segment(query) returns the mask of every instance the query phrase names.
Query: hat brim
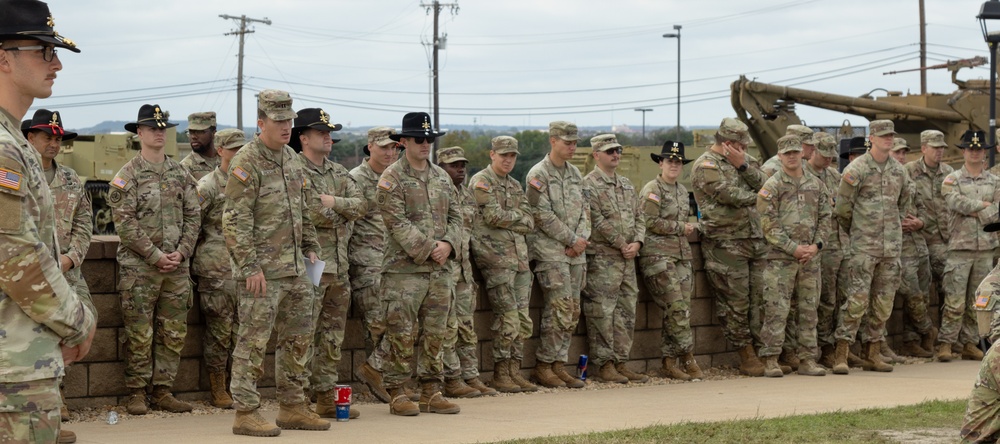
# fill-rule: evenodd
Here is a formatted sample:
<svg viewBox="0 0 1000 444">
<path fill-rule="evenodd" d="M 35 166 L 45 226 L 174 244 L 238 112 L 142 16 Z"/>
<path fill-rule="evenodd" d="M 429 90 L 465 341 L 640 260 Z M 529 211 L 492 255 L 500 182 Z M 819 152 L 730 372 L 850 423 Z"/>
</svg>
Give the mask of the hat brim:
<svg viewBox="0 0 1000 444">
<path fill-rule="evenodd" d="M 128 131 L 133 133 L 137 133 L 137 128 L 140 124 L 139 124 L 135 122 L 125 123 L 124 128 Z M 166 123 L 164 127 L 160 127 L 153 125 L 142 124 L 140 125 L 149 127 L 154 128 L 165 128 L 163 129 L 175 127 L 178 125 L 175 123 Z"/>
<path fill-rule="evenodd" d="M 48 43 L 51 43 L 58 48 L 70 50 L 75 53 L 81 53 L 80 49 L 73 45 L 66 44 L 66 39 L 62 36 L 57 36 L 42 34 L 5 34 L 0 36 L 0 38 L 7 39 L 32 40 L 36 40 Z"/>
<path fill-rule="evenodd" d="M 21 129 L 22 134 L 27 137 L 31 130 L 37 130 L 45 132 L 51 135 L 55 135 L 54 134 L 50 127 L 32 128 L 22 124 Z M 70 131 L 64 131 L 61 136 L 63 141 L 68 141 L 74 139 L 78 136 L 78 133 Z"/>
<path fill-rule="evenodd" d="M 203 131 L 208 130 L 214 127 L 214 125 L 210 125 L 190 124 L 190 122 L 187 128 L 189 130 L 199 131 Z"/>
<path fill-rule="evenodd" d="M 982 144 L 980 145 L 981 149 L 986 150 L 995 148 L 995 145 L 988 145 Z M 969 148 L 968 144 L 963 143 L 961 144 L 956 145 L 957 148 L 964 150 Z"/>
<path fill-rule="evenodd" d="M 618 148 L 623 148 L 621 144 L 615 143 L 614 143 L 602 147 L 596 151 L 605 152 L 611 149 Z"/>
<path fill-rule="evenodd" d="M 567 142 L 577 141 L 581 140 L 579 136 L 564 136 L 560 135 L 558 136 L 552 136 Z"/>
<path fill-rule="evenodd" d="M 468 159 L 464 157 L 459 157 L 451 159 L 448 162 L 440 161 L 440 163 L 447 164 L 451 164 L 459 161 L 463 161 L 468 162 Z"/>
<path fill-rule="evenodd" d="M 875 133 L 873 133 L 874 136 L 879 137 L 889 135 L 897 135 L 898 133 L 893 130 L 885 130 Z"/>
<path fill-rule="evenodd" d="M 296 112 L 289 110 L 284 111 L 266 112 L 264 113 L 270 120 L 275 121 L 283 121 L 295 119 L 298 116 Z"/>
<path fill-rule="evenodd" d="M 663 160 L 668 158 L 672 156 L 669 155 L 665 156 L 654 153 L 650 153 L 650 156 L 653 161 L 653 162 L 658 164 Z M 694 160 L 689 159 L 685 159 L 681 158 L 683 164 L 687 164 L 693 161 Z"/>
<path fill-rule="evenodd" d="M 931 143 L 927 143 L 928 146 L 935 148 L 947 148 L 949 144 L 942 142 L 933 142 Z"/>
<path fill-rule="evenodd" d="M 432 137 L 436 138 L 444 136 L 448 132 L 444 131 L 436 132 L 432 131 L 428 132 L 416 131 L 404 131 L 397 134 L 389 135 L 389 138 L 396 141 L 400 141 L 404 137 Z"/>
</svg>

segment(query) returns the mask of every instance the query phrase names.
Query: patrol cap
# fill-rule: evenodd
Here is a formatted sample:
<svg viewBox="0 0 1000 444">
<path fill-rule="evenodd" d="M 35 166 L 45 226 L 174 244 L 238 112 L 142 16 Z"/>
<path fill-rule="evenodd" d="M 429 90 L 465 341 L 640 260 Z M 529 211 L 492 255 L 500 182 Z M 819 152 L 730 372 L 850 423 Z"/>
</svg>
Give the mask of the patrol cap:
<svg viewBox="0 0 1000 444">
<path fill-rule="evenodd" d="M 499 154 L 514 153 L 519 154 L 517 141 L 514 137 L 508 136 L 496 136 L 491 141 L 491 150 Z"/>
<path fill-rule="evenodd" d="M 920 133 L 920 141 L 922 145 L 926 144 L 927 145 L 936 148 L 943 148 L 948 146 L 944 139 L 944 135 L 941 131 L 933 130 L 925 130 Z"/>
<path fill-rule="evenodd" d="M 801 141 L 801 143 L 811 145 L 816 145 L 814 138 L 814 131 L 806 125 L 793 124 L 786 127 L 786 135 L 793 135 L 799 137 Z"/>
<path fill-rule="evenodd" d="M 261 91 L 258 95 L 258 109 L 264 112 L 269 119 L 276 121 L 281 121 L 294 119 L 297 115 L 292 108 L 292 99 L 286 91 L 271 89 Z"/>
<path fill-rule="evenodd" d="M 718 135 L 727 140 L 739 142 L 745 145 L 749 144 L 751 140 L 748 131 L 747 125 L 737 119 L 728 117 L 723 119 L 717 132 Z"/>
<path fill-rule="evenodd" d="M 237 128 L 226 128 L 215 133 L 214 140 L 214 145 L 217 147 L 229 150 L 239 148 L 247 143 L 244 131 Z"/>
<path fill-rule="evenodd" d="M 454 146 L 452 147 L 442 148 L 437 151 L 437 158 L 439 163 L 446 164 L 450 164 L 459 161 L 468 161 L 463 148 L 459 146 Z"/>
<path fill-rule="evenodd" d="M 777 153 L 779 154 L 798 151 L 802 151 L 802 142 L 799 136 L 788 134 L 783 136 L 777 140 L 777 144 L 778 148 Z"/>
<path fill-rule="evenodd" d="M 594 151 L 607 151 L 616 148 L 622 148 L 622 145 L 619 144 L 615 135 L 613 134 L 601 134 L 591 138 L 590 141 L 592 147 Z"/>
<path fill-rule="evenodd" d="M 890 151 L 909 150 L 909 146 L 907 141 L 903 138 L 899 137 L 895 137 L 893 140 L 894 144 Z"/>
<path fill-rule="evenodd" d="M 573 123 L 565 121 L 554 121 L 549 123 L 549 133 L 550 137 L 557 137 L 567 142 L 578 141 L 580 138 L 578 134 L 578 127 Z"/>
<path fill-rule="evenodd" d="M 397 133 L 394 128 L 386 127 L 376 127 L 368 130 L 367 135 L 367 140 L 368 144 L 363 148 L 365 155 L 371 155 L 368 145 L 372 145 L 373 144 L 382 147 L 396 146 L 397 142 L 389 137 Z"/>
<path fill-rule="evenodd" d="M 838 144 L 836 138 L 831 134 L 824 132 L 817 132 L 813 134 L 813 140 L 815 141 L 816 151 L 822 156 L 832 158 L 837 156 L 837 148 Z"/>
<path fill-rule="evenodd" d="M 188 129 L 199 131 L 206 130 L 210 128 L 216 127 L 216 113 L 211 111 L 207 112 L 199 112 L 193 113 L 188 116 Z"/>
<path fill-rule="evenodd" d="M 163 112 L 161 108 L 158 104 L 144 104 L 139 109 L 136 122 L 125 123 L 124 128 L 130 132 L 137 133 L 137 126 L 146 126 L 165 129 L 177 126 L 177 124 L 168 122 L 168 117 L 167 113 Z"/>
<path fill-rule="evenodd" d="M 894 123 L 890 120 L 874 120 L 869 123 L 869 134 L 876 136 L 883 136 L 891 134 L 897 134 L 894 130 Z"/>
<path fill-rule="evenodd" d="M 81 52 L 73 41 L 58 34 L 54 29 L 55 23 L 46 3 L 35 0 L 2 0 L 0 4 L 0 44 L 4 40 L 35 40 L 52 44 L 57 47 L 64 48 L 77 53 Z"/>
</svg>

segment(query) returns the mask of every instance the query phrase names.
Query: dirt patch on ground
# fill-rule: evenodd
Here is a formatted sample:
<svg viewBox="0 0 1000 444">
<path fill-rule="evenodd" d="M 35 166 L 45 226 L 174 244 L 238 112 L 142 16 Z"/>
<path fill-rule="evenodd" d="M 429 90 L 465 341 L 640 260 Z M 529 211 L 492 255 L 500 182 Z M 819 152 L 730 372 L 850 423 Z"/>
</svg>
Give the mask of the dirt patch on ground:
<svg viewBox="0 0 1000 444">
<path fill-rule="evenodd" d="M 957 430 L 944 428 L 930 428 L 928 429 L 918 429 L 898 431 L 899 430 L 888 430 L 879 432 L 880 435 L 895 442 L 910 444 L 950 444 L 959 441 L 959 434 Z"/>
</svg>

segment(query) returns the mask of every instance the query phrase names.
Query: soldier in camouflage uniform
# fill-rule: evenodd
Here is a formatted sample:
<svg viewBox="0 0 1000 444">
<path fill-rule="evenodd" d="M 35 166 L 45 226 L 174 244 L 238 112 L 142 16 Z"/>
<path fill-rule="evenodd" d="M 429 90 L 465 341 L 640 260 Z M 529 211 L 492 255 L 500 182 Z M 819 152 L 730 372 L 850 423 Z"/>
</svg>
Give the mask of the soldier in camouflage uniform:
<svg viewBox="0 0 1000 444">
<path fill-rule="evenodd" d="M 197 112 L 189 115 L 187 133 L 192 151 L 179 162 L 187 169 L 197 181 L 216 170 L 221 162 L 214 145 L 214 137 L 216 133 L 216 112 Z"/>
<path fill-rule="evenodd" d="M 200 305 L 206 324 L 203 353 L 203 359 L 208 371 L 213 406 L 232 409 L 233 400 L 228 392 L 227 374 L 227 364 L 236 342 L 239 320 L 237 314 L 238 300 L 237 284 L 234 278 L 222 228 L 222 217 L 226 201 L 225 190 L 231 160 L 246 142 L 244 131 L 233 128 L 217 132 L 213 145 L 221 162 L 215 171 L 201 178 L 196 186 L 201 209 L 201 230 L 191 263 L 191 274 L 197 278 L 197 287 L 200 298 Z"/>
<path fill-rule="evenodd" d="M 36 98 L 50 97 L 52 84 L 43 80 L 61 69 L 62 65 L 53 49 L 57 47 L 79 52 L 71 41 L 56 34 L 52 28 L 52 17 L 45 3 L 36 1 L 0 1 L 3 12 L 0 24 L 0 62 L 6 67 L 0 74 L 0 89 L 6 93 L 0 100 L 0 166 L 3 170 L 0 188 L 0 238 L 3 246 L 0 251 L 0 322 L 4 333 L 0 335 L 0 419 L 0 441 L 37 443 L 74 442 L 76 435 L 59 433 L 60 404 L 59 383 L 65 372 L 65 366 L 83 358 L 89 351 L 96 324 L 95 313 L 78 297 L 61 272 L 55 221 L 68 215 L 56 215 L 38 154 L 18 131 L 20 120 Z M 42 50 L 13 51 L 9 49 L 42 45 Z"/>
<path fill-rule="evenodd" d="M 334 389 L 338 382 L 338 370 L 351 296 L 348 267 L 349 223 L 364 216 L 367 210 L 367 202 L 346 169 L 341 165 L 328 159 L 334 142 L 330 134 L 343 128 L 341 124 L 331 122 L 329 114 L 319 108 L 306 108 L 298 111 L 292 131 L 289 146 L 302 154 L 310 190 L 317 196 L 308 205 L 308 215 L 316 230 L 318 240 L 322 247 L 321 259 L 326 263 L 317 290 L 312 313 L 315 326 L 315 340 L 309 353 L 310 363 L 306 366 L 312 391 L 316 394 L 316 413 L 323 417 L 336 417 L 336 394 Z M 359 412 L 351 408 L 351 419 L 359 417 Z"/>
<path fill-rule="evenodd" d="M 447 331 L 447 320 L 451 302 L 453 268 L 446 262 L 454 256 L 453 246 L 460 244 L 462 216 L 454 196 L 453 185 L 447 173 L 429 161 L 431 143 L 443 133 L 432 130 L 429 115 L 420 111 L 404 115 L 402 132 L 389 136 L 405 146 L 405 156 L 388 167 L 379 180 L 375 206 L 381 212 L 387 234 L 381 287 L 382 299 L 387 302 L 386 332 L 378 346 L 387 358 L 384 365 L 384 385 L 391 395 L 390 413 L 403 416 L 412 416 L 423 412 L 452 414 L 460 412 L 460 407 L 446 400 L 438 390 L 443 379 L 442 347 Z M 418 343 L 417 376 L 422 384 L 418 408 L 406 395 L 402 385 L 410 378 L 414 351 L 414 330 L 423 328 Z"/>
<path fill-rule="evenodd" d="M 814 131 L 807 126 L 795 124 L 786 126 L 786 136 L 791 135 L 797 137 L 801 140 L 802 149 L 801 153 L 803 168 L 805 168 L 805 163 L 811 159 L 816 148 L 817 141 L 814 137 Z M 781 162 L 779 156 L 772 156 L 761 166 L 761 170 L 769 177 L 781 169 Z"/>
<path fill-rule="evenodd" d="M 501 392 L 537 391 L 538 387 L 523 378 L 520 372 L 524 342 L 532 333 L 532 322 L 528 310 L 532 276 L 528 267 L 528 253 L 525 235 L 534 229 L 534 221 L 523 189 L 517 181 L 509 176 L 519 153 L 516 139 L 508 136 L 499 136 L 492 139 L 490 152 L 491 164 L 472 177 L 469 186 L 480 214 L 472 233 L 471 250 L 476 263 L 483 275 L 487 294 L 494 316 L 491 329 L 494 333 L 492 351 L 495 367 L 492 387 Z"/>
<path fill-rule="evenodd" d="M 969 398 L 961 432 L 962 443 L 995 443 L 1000 437 L 1000 381 L 996 378 L 1000 371 L 1000 347 L 992 346 L 985 355 L 981 364 L 979 375 Z M 990 341 L 995 345 L 1000 339 L 1000 312 L 996 311 L 997 300 L 1000 296 L 1000 267 L 995 267 L 977 288 L 975 304 L 977 310 L 987 310 L 992 312 L 992 316 L 978 317 L 980 332 L 988 332 Z M 1000 230 L 1000 224 L 989 224 L 984 230 L 990 233 Z"/>
<path fill-rule="evenodd" d="M 885 323 L 891 313 L 894 296 L 900 280 L 900 255 L 902 239 L 902 220 L 910 197 L 909 177 L 899 162 L 889 156 L 895 134 L 893 123 L 888 120 L 876 120 L 869 123 L 871 150 L 853 161 L 844 171 L 836 200 L 834 214 L 851 239 L 851 250 L 847 253 L 846 278 L 842 285 L 846 298 L 845 304 L 841 306 L 836 338 L 835 364 L 833 370 L 834 374 L 847 374 L 849 370 L 847 359 L 848 349 L 867 316 L 867 327 L 862 331 L 864 370 L 891 372 L 893 367 L 882 360 L 880 352 Z"/>
<path fill-rule="evenodd" d="M 684 156 L 684 143 L 667 141 L 659 155 L 651 153 L 651 159 L 658 164 L 661 172 L 657 178 L 648 182 L 639 194 L 645 217 L 646 239 L 639 253 L 639 265 L 648 290 L 662 312 L 662 364 L 661 373 L 667 377 L 681 380 L 702 379 L 703 374 L 693 355 L 693 341 L 690 323 L 690 302 L 693 289 L 692 254 L 687 237 L 697 230 L 697 223 L 689 223 L 690 212 L 687 188 L 676 181 L 683 171 L 683 165 L 692 161 Z M 682 365 L 676 365 L 679 357 Z"/>
<path fill-rule="evenodd" d="M 473 230 L 479 217 L 478 208 L 471 191 L 465 182 L 467 161 L 464 150 L 459 146 L 438 149 L 438 165 L 448 173 L 454 185 L 455 198 L 463 217 L 463 224 L 460 244 L 455 247 L 455 260 L 448 262 L 454 268 L 453 277 L 455 284 L 453 294 L 453 305 L 448 316 L 448 331 L 444 344 L 443 361 L 445 381 L 444 394 L 448 397 L 464 398 L 485 395 L 496 395 L 497 391 L 480 382 L 478 369 L 479 361 L 477 355 L 478 340 L 474 327 L 474 316 L 478 291 L 474 278 L 470 255 L 470 246 Z"/>
<path fill-rule="evenodd" d="M 583 291 L 583 311 L 586 316 L 591 363 L 600 370 L 597 376 L 608 382 L 626 383 L 630 381 L 647 382 L 648 376 L 634 372 L 626 367 L 632 346 L 638 292 L 634 259 L 645 241 L 645 219 L 635 188 L 625 176 L 615 174 L 623 151 L 614 134 L 601 134 L 590 139 L 596 166 L 584 179 L 584 195 L 590 207 L 592 226 L 592 237 L 586 251 L 588 262 L 587 281 Z"/>
<path fill-rule="evenodd" d="M 979 341 L 973 307 L 974 288 L 987 276 L 992 265 L 993 252 L 999 245 L 995 234 L 982 232 L 986 224 L 1000 220 L 998 209 L 1000 202 L 1000 178 L 985 170 L 985 150 L 994 148 L 986 145 L 985 133 L 971 130 L 965 133 L 958 147 L 962 148 L 965 162 L 962 168 L 949 174 L 944 180 L 941 191 L 950 212 L 948 216 L 951 236 L 949 241 L 944 280 L 944 295 L 936 357 L 939 361 L 946 362 L 952 360 L 952 344 L 958 343 L 962 348 L 962 359 L 982 359 L 984 354 L 976 347 Z"/>
<path fill-rule="evenodd" d="M 717 313 L 727 339 L 738 350 L 741 361 L 740 372 L 752 376 L 763 376 L 764 368 L 754 349 L 754 340 L 759 336 L 763 284 L 762 277 L 767 249 L 756 207 L 756 194 L 767 178 L 744 154 L 750 139 L 747 126 L 734 118 L 724 118 L 715 136 L 715 144 L 695 161 L 692 170 L 692 184 L 696 201 L 701 212 L 702 244 L 707 277 L 715 291 Z"/>
<path fill-rule="evenodd" d="M 526 196 L 537 228 L 526 236 L 530 259 L 535 263 L 533 272 L 542 292 L 544 303 L 540 323 L 539 345 L 536 354 L 537 363 L 532 375 L 535 380 L 547 387 L 583 388 L 584 382 L 566 372 L 569 346 L 580 317 L 580 295 L 586 280 L 586 249 L 591 232 L 589 204 L 583 200 L 583 177 L 577 167 L 568 162 L 574 156 L 579 138 L 577 125 L 564 121 L 554 121 L 549 124 L 550 153 L 531 168 L 526 177 Z"/>
<path fill-rule="evenodd" d="M 293 120 L 292 100 L 286 91 L 264 90 L 258 94 L 257 122 L 260 132 L 233 157 L 225 189 L 226 204 L 223 215 L 223 232 L 233 268 L 233 279 L 237 282 L 239 327 L 233 355 L 231 390 L 237 412 L 232 429 L 234 434 L 253 436 L 277 436 L 282 429 L 327 430 L 331 424 L 310 410 L 305 396 L 307 352 L 312 343 L 315 326 L 313 316 L 314 288 L 305 273 L 305 260 L 315 263 L 321 251 L 315 229 L 307 215 L 311 184 L 303 160 L 288 145 Z M 256 383 L 263 374 L 264 353 L 273 330 L 276 336 L 275 371 L 279 409 L 276 428 L 259 414 L 260 398 Z"/>
<path fill-rule="evenodd" d="M 189 259 L 193 253 L 200 228 L 200 211 L 195 181 L 184 167 L 164 154 L 166 129 L 177 125 L 165 120 L 165 115 L 159 106 L 146 104 L 140 108 L 136 122 L 126 124 L 125 129 L 138 135 L 141 151 L 122 167 L 111 182 L 108 201 L 120 239 L 117 255 L 120 271 L 118 289 L 121 293 L 126 341 L 125 382 L 131 393 L 126 405 L 129 414 L 145 414 L 148 410 L 146 399 L 147 387 L 152 385 L 151 401 L 156 408 L 174 412 L 189 412 L 192 406 L 173 397 L 170 390 L 176 376 L 187 330 L 187 315 L 192 299 Z"/>
</svg>

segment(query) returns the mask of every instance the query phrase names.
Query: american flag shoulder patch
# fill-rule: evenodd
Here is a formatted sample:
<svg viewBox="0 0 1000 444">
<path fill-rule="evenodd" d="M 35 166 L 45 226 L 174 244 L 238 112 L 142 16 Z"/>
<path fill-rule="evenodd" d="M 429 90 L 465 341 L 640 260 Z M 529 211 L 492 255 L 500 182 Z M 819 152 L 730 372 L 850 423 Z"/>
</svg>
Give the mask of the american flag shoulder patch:
<svg viewBox="0 0 1000 444">
<path fill-rule="evenodd" d="M 533 178 L 528 182 L 530 186 L 531 186 L 537 190 L 540 191 L 544 185 L 538 178 Z"/>
<path fill-rule="evenodd" d="M 988 294 L 981 294 L 983 295 L 978 295 L 976 299 L 975 306 L 978 308 L 985 308 L 989 305 L 990 297 Z"/>
<path fill-rule="evenodd" d="M 858 179 L 851 173 L 845 173 L 843 176 L 843 180 L 852 186 L 856 184 Z"/>
<path fill-rule="evenodd" d="M 650 192 L 647 196 L 646 199 L 652 202 L 659 203 L 661 200 L 660 196 L 659 196 L 655 193 Z"/>
<path fill-rule="evenodd" d="M 379 181 L 378 186 L 380 188 L 387 191 L 391 190 L 393 187 L 393 183 L 387 179 L 383 179 Z"/>
<path fill-rule="evenodd" d="M 112 180 L 111 185 L 121 189 L 125 189 L 127 182 L 126 180 L 120 177 L 116 177 Z"/>
<path fill-rule="evenodd" d="M 20 190 L 22 181 L 22 175 L 19 173 L 8 169 L 0 168 L 0 186 L 17 191 Z"/>
<path fill-rule="evenodd" d="M 769 200 L 772 196 L 771 192 L 769 190 L 765 189 L 761 189 L 758 194 L 765 199 Z"/>
<path fill-rule="evenodd" d="M 944 180 L 944 184 L 947 185 L 951 185 L 955 184 L 956 180 L 954 176 L 949 176 Z"/>
<path fill-rule="evenodd" d="M 489 191 L 490 190 L 490 186 L 487 182 L 483 181 L 481 181 L 476 183 L 475 188 L 480 189 L 485 191 Z"/>
<path fill-rule="evenodd" d="M 710 160 L 705 160 L 702 164 L 702 166 L 706 168 L 716 169 L 718 168 L 717 164 L 714 161 Z"/>
<path fill-rule="evenodd" d="M 199 204 L 203 204 L 205 202 L 205 198 L 201 195 L 201 193 L 196 191 L 197 197 L 198 195 L 199 203 Z"/>
<path fill-rule="evenodd" d="M 238 179 L 243 182 L 246 182 L 249 178 L 249 172 L 238 166 L 233 169 L 232 174 Z"/>
</svg>

